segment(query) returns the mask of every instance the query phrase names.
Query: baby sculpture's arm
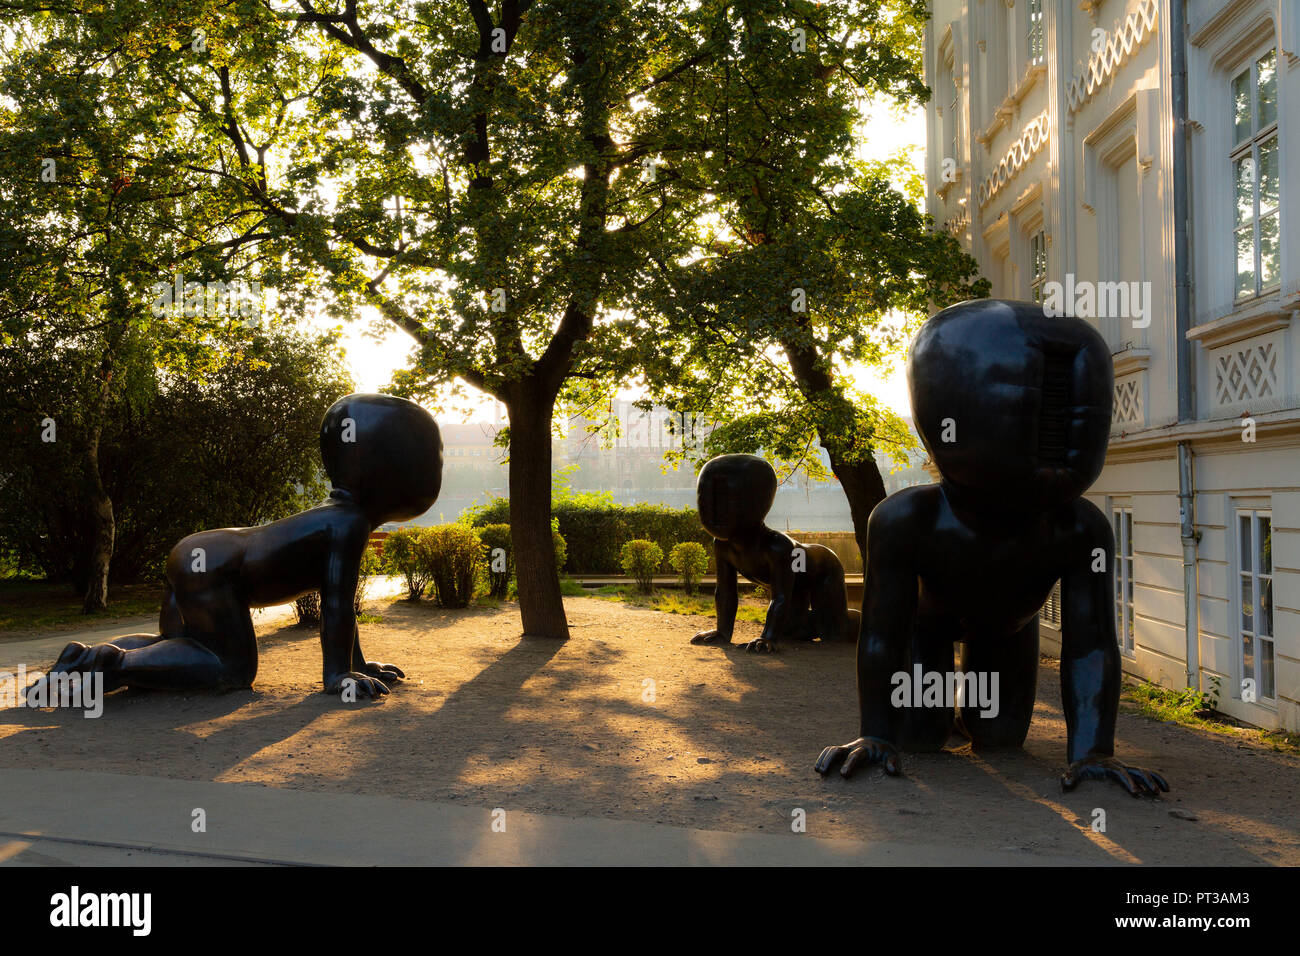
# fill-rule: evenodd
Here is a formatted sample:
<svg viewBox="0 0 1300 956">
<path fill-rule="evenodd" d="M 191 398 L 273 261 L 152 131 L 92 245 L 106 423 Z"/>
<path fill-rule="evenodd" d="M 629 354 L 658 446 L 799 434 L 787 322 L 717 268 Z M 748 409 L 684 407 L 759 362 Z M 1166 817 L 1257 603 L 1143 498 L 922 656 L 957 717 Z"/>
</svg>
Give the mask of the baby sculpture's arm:
<svg viewBox="0 0 1300 956">
<path fill-rule="evenodd" d="M 726 644 L 730 642 L 734 632 L 734 627 L 738 605 L 738 573 L 736 568 L 727 558 L 723 542 L 715 540 L 714 545 L 716 580 L 714 593 L 716 622 L 714 629 L 697 633 L 691 640 L 691 644 Z"/>
<path fill-rule="evenodd" d="M 1073 504 L 1077 524 L 1068 568 L 1062 579 L 1061 666 L 1062 699 L 1067 728 L 1067 758 L 1071 763 L 1061 782 L 1066 790 L 1071 789 L 1082 779 L 1113 779 L 1134 795 L 1169 790 L 1166 782 L 1158 773 L 1124 765 L 1114 758 L 1114 738 L 1121 682 L 1121 666 L 1113 612 L 1114 536 L 1105 515 L 1085 498 Z"/>
<path fill-rule="evenodd" d="M 781 638 L 787 633 L 789 617 L 792 605 L 791 596 L 795 586 L 796 573 L 807 573 L 794 571 L 794 559 L 787 539 L 773 532 L 768 532 L 768 536 L 773 540 L 765 547 L 769 570 L 768 585 L 771 595 L 763 630 L 758 638 L 745 644 L 747 650 L 755 652 L 774 652 L 778 649 Z"/>
<path fill-rule="evenodd" d="M 334 531 L 326 561 L 325 578 L 320 589 L 321 601 L 321 622 L 320 631 L 323 659 L 323 677 L 326 693 L 345 693 L 350 687 L 356 696 L 379 697 L 389 692 L 388 686 L 378 678 L 354 669 L 354 650 L 357 644 L 357 627 L 354 603 L 361 557 L 367 544 L 370 529 L 368 523 L 359 518 L 348 521 Z"/>
<path fill-rule="evenodd" d="M 892 675 L 908 669 L 910 642 L 917 609 L 917 561 L 914 552 L 915 542 L 921 539 L 914 526 L 919 522 L 912 496 L 900 495 L 887 499 L 874 509 L 868 522 L 866 574 L 862 632 L 857 645 L 858 693 L 860 716 L 860 737 L 846 745 L 825 747 L 816 764 L 816 770 L 824 775 L 841 763 L 841 774 L 847 778 L 859 766 L 883 762 L 886 772 L 894 776 L 902 771 L 898 750 L 901 711 L 891 705 Z"/>
</svg>

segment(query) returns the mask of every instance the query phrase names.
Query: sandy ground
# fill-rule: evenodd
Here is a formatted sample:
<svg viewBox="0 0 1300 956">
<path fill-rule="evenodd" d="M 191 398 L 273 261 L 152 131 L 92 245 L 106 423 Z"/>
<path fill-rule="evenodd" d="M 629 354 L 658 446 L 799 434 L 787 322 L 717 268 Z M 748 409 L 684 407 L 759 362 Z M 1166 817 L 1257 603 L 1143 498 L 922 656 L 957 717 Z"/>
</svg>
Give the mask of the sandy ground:
<svg viewBox="0 0 1300 956">
<path fill-rule="evenodd" d="M 837 775 L 823 781 L 811 768 L 822 747 L 857 736 L 852 646 L 799 644 L 776 656 L 750 655 L 739 648 L 691 647 L 688 638 L 711 622 L 589 598 L 566 598 L 573 635 L 567 643 L 521 638 L 516 605 L 452 612 L 385 598 L 368 606 L 384 623 L 362 625 L 362 641 L 369 658 L 401 665 L 409 676 L 386 700 L 348 705 L 320 693 L 320 650 L 314 631 L 275 624 L 265 626 L 256 689 L 222 695 L 174 695 L 125 691 L 109 696 L 102 719 L 86 720 L 76 711 L 0 710 L 0 768 L 76 769 L 263 784 L 276 787 L 377 794 L 565 815 L 630 819 L 717 830 L 790 832 L 794 811 L 804 810 L 809 835 L 1017 851 L 1094 861 L 1178 864 L 1300 864 L 1300 759 L 1247 742 L 1121 713 L 1117 753 L 1123 760 L 1163 771 L 1174 789 L 1161 800 L 1134 800 L 1116 785 L 1088 782 L 1069 795 L 1059 789 L 1066 737 L 1056 670 L 1044 661 L 1034 723 L 1024 751 L 974 754 L 959 746 L 941 754 L 905 756 L 905 777 L 887 778 L 875 767 L 846 782 Z M 757 636 L 759 624 L 740 623 L 736 640 Z M 1090 829 L 1098 807 L 1106 812 L 1104 834 Z"/>
</svg>

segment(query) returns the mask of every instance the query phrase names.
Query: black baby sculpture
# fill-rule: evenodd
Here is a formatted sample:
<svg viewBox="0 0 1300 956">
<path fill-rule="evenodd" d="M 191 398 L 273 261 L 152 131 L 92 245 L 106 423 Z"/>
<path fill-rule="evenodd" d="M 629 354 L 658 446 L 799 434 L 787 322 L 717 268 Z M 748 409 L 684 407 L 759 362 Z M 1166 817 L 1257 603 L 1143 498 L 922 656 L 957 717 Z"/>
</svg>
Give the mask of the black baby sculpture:
<svg viewBox="0 0 1300 956">
<path fill-rule="evenodd" d="M 437 423 L 427 411 L 407 400 L 383 395 L 353 394 L 340 399 L 325 413 L 320 434 L 322 457 L 333 491 L 322 505 L 264 526 L 203 531 L 182 539 L 171 551 L 165 566 L 169 587 L 160 615 L 160 635 L 130 635 L 93 646 L 73 642 L 66 647 L 50 673 L 104 673 L 106 691 L 123 686 L 165 690 L 230 689 L 251 687 L 258 668 L 258 650 L 249 608 L 281 604 L 313 591 L 320 591 L 324 691 L 337 694 L 351 687 L 356 696 L 379 697 L 405 676 L 398 667 L 367 661 L 360 648 L 353 604 L 360 562 L 371 531 L 384 522 L 414 518 L 431 507 L 441 489 L 442 443 Z"/>
<path fill-rule="evenodd" d="M 697 502 L 701 523 L 713 538 L 717 572 L 715 592 L 716 628 L 694 635 L 691 644 L 731 643 L 738 604 L 737 572 L 770 588 L 771 598 L 762 635 L 744 646 L 751 651 L 776 651 L 782 639 L 844 641 L 857 637 L 859 613 L 848 609 L 842 565 L 834 552 L 818 544 L 801 544 L 763 524 L 776 496 L 777 477 L 770 463 L 747 453 L 718 456 L 706 463 L 697 478 Z"/>
<path fill-rule="evenodd" d="M 968 301 L 940 311 L 923 326 L 910 348 L 908 375 L 916 426 L 942 477 L 939 483 L 899 490 L 875 508 L 868 522 L 864 624 L 857 650 L 860 737 L 846 745 L 825 748 L 815 766 L 824 775 L 838 765 L 846 778 L 859 766 L 880 762 L 889 775 L 901 773 L 900 751 L 939 751 L 956 724 L 976 747 L 1023 746 L 1034 708 L 1039 660 L 1038 613 L 1058 579 L 1061 584 L 1061 679 L 1069 766 L 1061 781 L 1067 791 L 1084 779 L 1115 780 L 1135 795 L 1169 790 L 1160 774 L 1123 764 L 1113 757 L 1121 672 L 1112 605 L 1113 535 L 1105 515 L 1082 495 L 1101 472 L 1105 459 L 1113 399 L 1111 355 L 1102 337 L 1088 323 L 1072 317 L 1050 317 L 1034 302 Z M 967 694 L 955 709 L 951 693 L 922 701 L 906 686 L 930 673 L 951 688 L 961 683 Z M 995 702 L 971 699 L 971 674 L 1000 690 Z M 954 675 L 954 642 L 960 642 L 960 663 Z"/>
</svg>

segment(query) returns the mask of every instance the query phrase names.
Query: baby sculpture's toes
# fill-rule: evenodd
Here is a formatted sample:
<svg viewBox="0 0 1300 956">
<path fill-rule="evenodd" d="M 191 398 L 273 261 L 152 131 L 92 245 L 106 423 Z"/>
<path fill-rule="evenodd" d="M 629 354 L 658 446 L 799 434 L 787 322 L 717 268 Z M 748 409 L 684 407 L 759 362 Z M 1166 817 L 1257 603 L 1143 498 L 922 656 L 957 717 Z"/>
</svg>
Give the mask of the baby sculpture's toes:
<svg viewBox="0 0 1300 956">
<path fill-rule="evenodd" d="M 730 643 L 730 638 L 723 635 L 718 630 L 707 630 L 699 632 L 691 638 L 690 643 L 694 645 L 721 644 Z"/>
<path fill-rule="evenodd" d="M 367 661 L 361 670 L 367 675 L 390 684 L 403 681 L 406 675 L 402 670 L 395 665 Z"/>
<path fill-rule="evenodd" d="M 363 697 L 374 699 L 387 695 L 390 691 L 385 682 L 358 672 L 346 672 L 332 677 L 325 683 L 325 693 L 338 694 L 346 701 L 350 702 Z"/>
</svg>

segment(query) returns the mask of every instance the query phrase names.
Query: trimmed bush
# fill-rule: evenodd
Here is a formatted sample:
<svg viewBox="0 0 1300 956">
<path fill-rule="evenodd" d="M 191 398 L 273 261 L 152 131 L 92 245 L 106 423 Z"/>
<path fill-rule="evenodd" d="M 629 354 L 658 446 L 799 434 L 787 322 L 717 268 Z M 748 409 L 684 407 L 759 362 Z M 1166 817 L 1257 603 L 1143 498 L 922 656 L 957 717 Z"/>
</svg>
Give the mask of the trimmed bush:
<svg viewBox="0 0 1300 956">
<path fill-rule="evenodd" d="M 507 523 L 485 525 L 477 529 L 479 536 L 483 543 L 484 562 L 487 569 L 488 590 L 491 596 L 498 598 L 508 597 L 510 582 L 515 573 L 515 565 L 510 528 Z M 567 543 L 556 527 L 556 522 L 553 518 L 552 525 L 553 545 L 557 569 L 563 569 L 567 559 Z M 492 565 L 493 561 L 492 552 L 499 547 L 505 552 L 504 570 L 493 570 Z"/>
<path fill-rule="evenodd" d="M 374 548 L 368 546 L 363 553 L 359 568 L 358 582 L 354 602 L 354 612 L 359 616 L 362 612 L 362 605 L 373 578 L 383 573 L 382 560 Z"/>
<path fill-rule="evenodd" d="M 509 584 L 514 572 L 514 560 L 511 542 L 510 525 L 502 523 L 486 525 L 477 530 L 483 544 L 484 560 L 488 567 L 489 594 L 495 598 L 506 598 L 509 588 Z M 499 570 L 493 567 L 493 551 L 499 548 L 504 552 L 504 567 Z"/>
<path fill-rule="evenodd" d="M 427 565 L 420 554 L 419 539 L 423 529 L 417 528 L 403 528 L 392 532 L 384 539 L 382 562 L 383 569 L 390 574 L 402 576 L 405 580 L 407 592 L 406 600 L 418 602 L 429 583 L 429 574 Z"/>
<path fill-rule="evenodd" d="M 712 539 L 700 524 L 695 510 L 691 508 L 676 509 L 647 504 L 633 505 L 557 501 L 553 508 L 553 518 L 567 546 L 567 570 L 573 574 L 621 575 L 620 544 L 634 538 L 654 541 L 666 555 L 677 542 L 696 541 L 705 547 L 707 555 L 711 555 Z M 507 498 L 497 498 L 470 514 L 470 523 L 476 527 L 509 522 L 509 502 Z"/>
<path fill-rule="evenodd" d="M 668 559 L 670 565 L 678 574 L 680 582 L 687 594 L 694 594 L 698 583 L 708 569 L 708 555 L 703 545 L 695 541 L 686 541 L 674 545 L 669 554 Z"/>
<path fill-rule="evenodd" d="M 633 578 L 638 589 L 649 594 L 653 588 L 653 577 L 663 563 L 663 551 L 657 543 L 643 539 L 634 539 L 625 543 L 620 552 L 620 563 L 624 573 Z"/>
<path fill-rule="evenodd" d="M 418 551 L 431 583 L 430 595 L 437 606 L 452 608 L 464 608 L 473 600 L 483 560 L 483 546 L 479 533 L 464 524 L 448 524 L 423 529 L 418 539 Z"/>
<path fill-rule="evenodd" d="M 552 531 L 553 547 L 557 571 L 563 571 L 568 558 L 568 549 L 566 540 L 559 530 L 558 523 L 558 519 L 552 517 Z"/>
<path fill-rule="evenodd" d="M 318 591 L 314 591 L 301 596 L 295 600 L 294 608 L 298 626 L 315 625 L 320 625 L 320 597 Z"/>
</svg>

